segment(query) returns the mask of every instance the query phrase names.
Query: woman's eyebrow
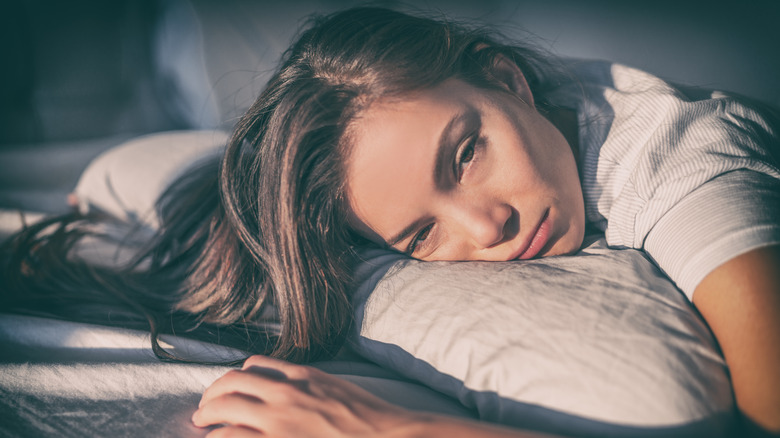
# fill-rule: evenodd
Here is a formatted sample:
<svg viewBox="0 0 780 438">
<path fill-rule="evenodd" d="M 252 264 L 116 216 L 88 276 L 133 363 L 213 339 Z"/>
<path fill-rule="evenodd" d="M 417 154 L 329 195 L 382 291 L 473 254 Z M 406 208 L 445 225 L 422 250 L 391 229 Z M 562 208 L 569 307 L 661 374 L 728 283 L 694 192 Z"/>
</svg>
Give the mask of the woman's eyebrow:
<svg viewBox="0 0 780 438">
<path fill-rule="evenodd" d="M 411 224 L 407 226 L 397 234 L 386 241 L 388 246 L 393 247 L 408 237 L 415 232 L 418 228 L 422 227 L 427 219 L 425 218 L 421 218 L 416 220 Z"/>
<path fill-rule="evenodd" d="M 468 108 L 463 111 L 456 114 L 450 119 L 443 129 L 439 137 L 433 171 L 434 177 L 434 184 L 440 190 L 446 190 L 450 184 L 449 172 L 452 150 L 457 147 L 464 132 L 469 132 L 478 126 L 479 122 L 479 115 L 475 109 Z M 427 219 L 420 218 L 404 228 L 398 233 L 386 240 L 388 246 L 393 247 L 397 244 L 405 239 L 424 224 Z"/>
</svg>

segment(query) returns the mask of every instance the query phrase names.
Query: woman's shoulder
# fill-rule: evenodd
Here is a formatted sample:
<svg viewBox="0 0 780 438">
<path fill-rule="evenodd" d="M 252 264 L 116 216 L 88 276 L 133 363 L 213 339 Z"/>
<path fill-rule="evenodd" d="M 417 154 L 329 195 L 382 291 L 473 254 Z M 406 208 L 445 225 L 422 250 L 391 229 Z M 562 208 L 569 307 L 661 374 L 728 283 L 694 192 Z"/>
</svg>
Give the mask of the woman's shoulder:
<svg viewBox="0 0 780 438">
<path fill-rule="evenodd" d="M 651 73 L 635 67 L 612 61 L 597 59 L 563 58 L 560 63 L 565 75 L 569 75 L 579 86 L 591 87 L 596 86 L 629 92 L 646 90 L 651 86 L 667 85 L 665 81 Z"/>
<path fill-rule="evenodd" d="M 641 248 L 647 234 L 668 211 L 702 186 L 729 172 L 750 171 L 775 181 L 780 180 L 780 159 L 777 124 L 772 121 L 771 114 L 748 100 L 722 92 L 697 88 L 681 88 L 640 70 L 614 63 L 585 63 L 574 64 L 581 82 L 577 105 L 580 126 L 581 178 L 588 220 L 605 230 L 610 244 Z"/>
<path fill-rule="evenodd" d="M 780 135 L 778 111 L 767 104 L 732 93 L 703 87 L 673 84 L 651 73 L 619 63 L 599 60 L 565 59 L 562 66 L 572 80 L 551 94 L 551 103 L 577 110 L 580 129 L 580 143 L 585 153 L 592 150 L 602 158 L 608 157 L 610 149 L 621 155 L 628 148 L 646 147 L 650 145 L 682 147 L 686 146 L 697 147 L 704 141 L 691 138 L 687 133 L 696 132 L 725 147 L 734 142 L 754 148 L 764 149 L 778 142 Z"/>
</svg>

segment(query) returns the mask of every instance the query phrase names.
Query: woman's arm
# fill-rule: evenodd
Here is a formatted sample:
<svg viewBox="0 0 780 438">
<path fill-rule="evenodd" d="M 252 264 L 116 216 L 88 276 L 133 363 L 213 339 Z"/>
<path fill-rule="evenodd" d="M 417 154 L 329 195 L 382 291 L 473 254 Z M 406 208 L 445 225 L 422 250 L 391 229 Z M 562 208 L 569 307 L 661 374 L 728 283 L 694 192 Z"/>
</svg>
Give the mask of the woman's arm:
<svg viewBox="0 0 780 438">
<path fill-rule="evenodd" d="M 315 437 L 319 438 L 338 437 L 445 437 L 449 438 L 468 437 L 502 438 L 541 437 L 549 435 L 528 433 L 440 415 L 409 411 L 381 400 L 356 385 L 316 369 L 297 365 L 263 356 L 254 356 L 246 361 L 242 370 L 231 371 L 213 383 L 204 393 L 199 408 L 193 416 L 193 423 L 198 427 L 225 425 L 209 434 L 211 438 L 223 436 L 254 437 Z"/>
<path fill-rule="evenodd" d="M 740 409 L 750 421 L 765 429 L 776 433 L 780 432 L 780 244 L 751 251 L 725 263 L 706 276 L 696 289 L 693 298 L 694 303 L 711 328 L 719 343 L 729 368 L 737 403 Z"/>
</svg>

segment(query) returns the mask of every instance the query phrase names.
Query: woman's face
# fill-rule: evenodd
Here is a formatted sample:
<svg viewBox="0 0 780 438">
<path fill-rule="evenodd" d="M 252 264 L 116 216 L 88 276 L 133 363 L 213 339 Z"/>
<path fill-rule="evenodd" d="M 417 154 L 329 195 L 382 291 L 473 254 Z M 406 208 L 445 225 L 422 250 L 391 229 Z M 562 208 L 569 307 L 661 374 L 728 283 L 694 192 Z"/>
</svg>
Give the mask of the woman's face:
<svg viewBox="0 0 780 438">
<path fill-rule="evenodd" d="M 363 235 L 374 241 L 423 260 L 479 260 L 502 261 L 572 253 L 580 247 L 584 233 L 584 207 L 574 154 L 561 132 L 542 115 L 512 92 L 479 89 L 457 79 L 451 79 L 436 87 L 412 94 L 403 99 L 381 100 L 371 105 L 352 125 L 349 132 L 352 147 L 347 165 L 347 184 L 351 209 L 351 224 Z"/>
</svg>

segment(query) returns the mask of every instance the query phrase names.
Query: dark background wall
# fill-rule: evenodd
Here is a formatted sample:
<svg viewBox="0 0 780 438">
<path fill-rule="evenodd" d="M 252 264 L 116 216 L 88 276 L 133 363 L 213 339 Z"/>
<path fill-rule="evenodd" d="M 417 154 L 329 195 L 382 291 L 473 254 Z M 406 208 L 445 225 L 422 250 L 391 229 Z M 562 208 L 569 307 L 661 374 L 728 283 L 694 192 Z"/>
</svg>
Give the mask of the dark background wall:
<svg viewBox="0 0 780 438">
<path fill-rule="evenodd" d="M 500 1 L 487 0 L 478 2 L 458 1 L 451 8 L 470 16 L 498 23 L 507 33 L 535 37 L 540 45 L 559 55 L 613 60 L 643 69 L 679 83 L 712 88 L 723 88 L 780 105 L 780 1 L 772 0 L 725 1 L 657 0 L 653 1 L 579 0 L 534 0 Z M 442 6 L 445 2 L 428 1 L 423 3 Z"/>
<path fill-rule="evenodd" d="M 142 132 L 171 128 L 176 123 L 161 111 L 153 87 L 153 67 L 150 55 L 154 27 L 160 6 L 155 0 L 77 0 L 73 1 L 25 0 L 21 1 L 3 1 L 0 7 L 0 54 L 0 143 L 22 143 L 77 139 L 109 135 L 119 132 Z"/>
<path fill-rule="evenodd" d="M 183 0 L 27 0 L 1 2 L 0 16 L 0 144 L 26 144 L 100 137 L 120 133 L 134 134 L 199 125 L 171 110 L 169 99 L 176 79 L 162 75 L 154 53 L 164 12 L 182 4 Z M 532 39 L 541 47 L 559 55 L 614 60 L 638 67 L 679 83 L 734 91 L 780 106 L 780 0 L 720 1 L 499 0 L 461 1 L 429 0 L 410 4 L 421 9 L 439 9 L 453 16 L 497 25 L 507 35 Z M 239 30 L 243 24 L 257 25 L 257 29 L 276 44 L 263 48 L 250 45 L 249 50 L 262 51 L 268 69 L 297 29 L 298 18 L 313 11 L 329 11 L 359 3 L 347 0 L 273 2 L 245 0 L 192 0 L 196 11 L 222 10 L 222 28 L 203 38 L 218 39 L 232 26 Z M 258 65 L 247 62 L 239 50 L 234 64 L 219 62 L 226 69 L 193 86 L 200 87 L 204 99 L 213 96 L 211 88 L 227 83 L 237 89 L 263 76 L 257 76 Z M 216 51 L 227 59 L 235 48 L 229 45 Z M 397 5 L 392 0 L 380 4 Z M 253 93 L 263 85 L 253 85 Z M 214 122 L 203 120 L 202 127 Z"/>
</svg>

